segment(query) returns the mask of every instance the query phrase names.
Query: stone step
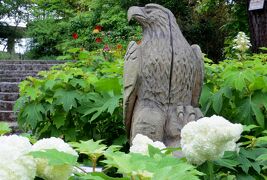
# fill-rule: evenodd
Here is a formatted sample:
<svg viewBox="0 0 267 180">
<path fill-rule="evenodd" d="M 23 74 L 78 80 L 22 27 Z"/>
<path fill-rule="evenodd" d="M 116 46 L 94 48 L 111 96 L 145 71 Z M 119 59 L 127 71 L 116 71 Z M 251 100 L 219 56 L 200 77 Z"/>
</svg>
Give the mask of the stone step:
<svg viewBox="0 0 267 180">
<path fill-rule="evenodd" d="M 0 77 L 0 82 L 20 82 L 26 79 L 26 77 Z"/>
<path fill-rule="evenodd" d="M 69 61 L 53 60 L 2 60 L 1 59 L 0 64 L 62 64 L 68 62 L 72 62 L 74 61 Z"/>
<path fill-rule="evenodd" d="M 19 95 L 19 93 L 5 92 L 0 92 L 0 101 L 16 101 L 18 99 Z"/>
<path fill-rule="evenodd" d="M 15 101 L 6 101 L 0 100 L 0 112 L 1 110 L 8 111 L 12 111 L 13 109 L 13 107 L 15 103 Z"/>
<path fill-rule="evenodd" d="M 50 65 L 46 64 L 0 64 L 0 69 L 4 71 L 10 70 L 17 71 L 28 71 L 32 70 L 37 71 L 48 70 L 55 64 L 51 65 L 53 64 Z"/>
<path fill-rule="evenodd" d="M 1 122 L 5 121 L 10 122 L 16 122 L 16 116 L 14 112 L 12 111 L 0 111 L 0 120 Z"/>
<path fill-rule="evenodd" d="M 13 73 L 18 74 L 25 74 L 32 73 L 36 74 L 41 71 L 37 70 L 25 70 L 21 71 L 7 70 L 0 70 L 0 75 L 4 75 Z"/>
<path fill-rule="evenodd" d="M 17 82 L 0 82 L 0 92 L 18 92 L 19 90 L 18 84 L 20 83 Z"/>
<path fill-rule="evenodd" d="M 17 73 L 12 73 L 8 74 L 0 74 L 0 78 L 9 78 L 10 77 L 15 78 L 20 77 L 18 78 L 30 76 L 35 76 L 38 74 L 34 73 L 27 73 L 23 74 Z"/>
</svg>

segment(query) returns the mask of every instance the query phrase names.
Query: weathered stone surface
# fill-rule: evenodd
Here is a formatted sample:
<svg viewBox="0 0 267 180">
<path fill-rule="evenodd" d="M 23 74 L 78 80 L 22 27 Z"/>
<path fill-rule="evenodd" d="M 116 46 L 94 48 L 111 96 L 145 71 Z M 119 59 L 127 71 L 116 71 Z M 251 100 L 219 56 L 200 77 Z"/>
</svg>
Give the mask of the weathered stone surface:
<svg viewBox="0 0 267 180">
<path fill-rule="evenodd" d="M 18 93 L 6 92 L 0 92 L 0 101 L 16 101 L 18 98 L 19 94 Z"/>
<path fill-rule="evenodd" d="M 135 19 L 143 27 L 143 38 L 141 44 L 130 42 L 125 58 L 124 75 L 124 117 L 125 123 L 130 140 L 138 133 L 145 135 L 154 140 L 160 141 L 164 142 L 166 146 L 179 146 L 180 136 L 180 132 L 184 125 L 190 121 L 196 120 L 203 116 L 198 107 L 198 102 L 201 91 L 203 80 L 203 57 L 199 46 L 195 45 L 190 46 L 182 34 L 171 11 L 157 4 L 149 4 L 144 7 L 131 7 L 128 11 L 128 20 Z"/>
<path fill-rule="evenodd" d="M 0 64 L 0 69 L 5 70 L 26 71 L 33 71 L 40 70 L 38 71 L 44 70 L 48 70 L 50 67 L 45 64 Z"/>
<path fill-rule="evenodd" d="M 0 114 L 0 121 L 3 121 L 14 122 L 16 117 L 13 111 L 2 111 L 1 109 Z"/>
<path fill-rule="evenodd" d="M 6 76 L 2 77 L 1 76 L 0 74 L 0 82 L 18 82 L 22 81 L 26 79 L 26 77 L 29 77 L 24 75 L 21 77 L 15 77 L 9 76 L 11 77 L 4 77 Z M 35 75 L 34 76 L 35 78 Z"/>
<path fill-rule="evenodd" d="M 19 82 L 0 82 L 0 92 L 17 92 L 19 91 L 19 87 L 18 86 Z"/>
<path fill-rule="evenodd" d="M 19 87 L 18 89 L 18 84 L 29 76 L 33 76 L 36 77 L 38 73 L 39 72 L 43 70 L 47 70 L 53 66 L 59 64 L 65 63 L 67 61 L 43 60 L 35 60 L 27 61 L 23 60 L 21 61 L 1 60 L 0 63 L 0 121 L 5 121 L 10 122 L 12 126 L 16 127 L 17 125 L 16 121 L 16 117 L 13 111 L 12 112 L 13 106 L 19 95 L 18 96 Z"/>
<path fill-rule="evenodd" d="M 2 60 L 1 59 L 0 64 L 62 64 L 68 62 L 72 62 L 70 61 L 66 61 L 50 60 Z"/>
<path fill-rule="evenodd" d="M 14 72 L 19 75 L 30 74 L 30 73 L 34 74 L 38 74 L 37 73 L 41 71 L 39 70 L 19 70 L 21 71 L 15 70 L 1 70 L 0 73 L 0 75 L 12 75 L 13 72 L 14 74 Z"/>
<path fill-rule="evenodd" d="M 15 103 L 15 101 L 6 101 L 0 100 L 0 112 L 1 110 L 5 110 L 12 111 L 13 109 L 13 107 Z"/>
</svg>

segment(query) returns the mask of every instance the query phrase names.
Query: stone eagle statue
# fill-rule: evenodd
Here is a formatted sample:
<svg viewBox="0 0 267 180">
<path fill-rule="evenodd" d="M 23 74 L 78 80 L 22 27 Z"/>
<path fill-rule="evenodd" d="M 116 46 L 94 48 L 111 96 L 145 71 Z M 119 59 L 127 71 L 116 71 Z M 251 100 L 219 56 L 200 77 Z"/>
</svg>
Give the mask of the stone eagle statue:
<svg viewBox="0 0 267 180">
<path fill-rule="evenodd" d="M 125 56 L 124 75 L 124 100 L 123 104 L 125 125 L 130 141 L 134 138 L 136 134 L 143 134 L 154 140 L 161 141 L 167 146 L 179 146 L 180 138 L 180 131 L 187 122 L 196 120 L 203 116 L 198 107 L 198 103 L 201 91 L 203 80 L 203 58 L 199 45 L 194 45 L 190 46 L 182 34 L 171 11 L 157 4 L 148 4 L 144 7 L 139 7 L 133 6 L 128 11 L 128 20 L 134 19 L 142 26 L 143 32 L 143 38 L 139 46 L 135 41 L 130 42 Z"/>
</svg>

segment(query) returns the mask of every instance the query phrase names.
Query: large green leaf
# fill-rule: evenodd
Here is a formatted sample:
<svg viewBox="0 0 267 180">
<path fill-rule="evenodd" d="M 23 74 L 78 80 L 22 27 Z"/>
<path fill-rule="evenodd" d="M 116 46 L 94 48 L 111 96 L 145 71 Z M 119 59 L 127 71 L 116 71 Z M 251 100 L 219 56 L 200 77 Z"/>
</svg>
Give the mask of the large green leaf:
<svg viewBox="0 0 267 180">
<path fill-rule="evenodd" d="M 43 121 L 43 116 L 44 116 L 46 112 L 43 105 L 42 104 L 34 103 L 35 102 L 27 104 L 25 107 L 24 107 L 22 115 L 25 119 L 22 119 L 26 122 L 23 122 L 20 120 L 21 123 L 26 123 L 30 125 L 33 129 L 36 128 L 38 122 Z"/>
<path fill-rule="evenodd" d="M 107 163 L 107 167 L 114 167 L 118 168 L 118 172 L 127 175 L 128 177 L 132 177 L 146 175 L 152 176 L 152 180 L 153 179 L 164 179 L 167 177 L 171 179 L 199 179 L 198 176 L 202 174 L 195 169 L 195 167 L 179 159 L 172 156 L 168 156 L 163 154 L 158 151 L 157 152 L 153 149 L 151 149 L 151 156 L 144 155 L 137 153 L 131 153 L 127 154 L 120 152 L 114 152 L 104 153 L 107 159 L 102 162 Z"/>
<path fill-rule="evenodd" d="M 72 108 L 74 107 L 75 109 L 77 106 L 77 100 L 79 100 L 81 96 L 81 94 L 76 90 L 70 90 L 60 89 L 58 90 L 57 90 L 54 96 L 56 99 L 56 104 L 61 105 L 63 105 L 63 109 L 67 112 Z"/>
<path fill-rule="evenodd" d="M 79 176 L 79 179 L 84 180 L 130 180 L 130 178 L 113 178 L 106 175 L 105 173 L 101 172 L 91 172 L 93 173 L 89 173 L 85 175 Z"/>
<path fill-rule="evenodd" d="M 222 91 L 217 91 L 219 92 L 215 93 L 212 100 L 213 104 L 212 103 L 214 111 L 219 114 L 221 111 L 223 103 L 223 96 L 222 98 L 223 94 Z"/>
<path fill-rule="evenodd" d="M 92 114 L 90 121 L 93 121 L 98 117 L 104 112 L 106 111 L 110 113 L 111 114 L 113 114 L 114 110 L 119 106 L 119 103 L 122 97 L 122 95 L 115 95 L 115 94 L 111 92 L 109 93 L 104 93 L 101 95 L 97 93 L 91 93 L 87 94 L 86 98 L 90 99 L 92 101 L 86 101 L 86 103 L 85 104 L 81 104 L 81 108 L 79 108 L 79 112 L 83 113 L 84 115 L 82 116 L 86 116 Z"/>
<path fill-rule="evenodd" d="M 46 81 L 44 86 L 46 90 L 47 89 L 52 90 L 55 85 L 56 85 L 57 81 L 56 81 L 52 79 L 53 80 L 48 80 Z"/>
<path fill-rule="evenodd" d="M 236 170 L 235 167 L 240 164 L 240 163 L 235 160 L 227 159 L 222 159 L 224 158 L 220 159 L 219 159 L 215 161 L 215 165 L 216 164 L 222 167 L 226 167 L 233 170 Z"/>
<path fill-rule="evenodd" d="M 256 120 L 257 124 L 264 128 L 265 127 L 264 110 L 261 108 L 265 107 L 266 109 L 267 105 L 267 98 L 264 94 L 260 93 L 256 93 L 252 96 L 249 96 L 249 97 L 241 101 L 241 103 L 239 107 L 238 108 L 238 113 L 240 117 L 240 121 L 245 123 L 246 124 L 253 124 L 254 122 L 254 117 Z"/>
<path fill-rule="evenodd" d="M 97 82 L 96 82 L 94 86 L 95 86 L 96 90 L 99 92 L 109 92 L 111 91 L 115 93 L 113 94 L 121 94 L 121 90 L 122 86 L 120 84 L 119 78 L 104 78 L 102 79 L 101 79 Z"/>
<path fill-rule="evenodd" d="M 52 119 L 53 119 L 53 124 L 57 127 L 55 128 L 59 128 L 61 127 L 65 124 L 66 116 L 67 116 L 66 112 L 63 111 L 59 112 L 61 111 L 56 111 Z"/>
<path fill-rule="evenodd" d="M 96 156 L 94 157 L 98 158 L 104 154 L 104 150 L 108 147 L 107 146 L 103 144 L 99 144 L 103 141 L 99 140 L 100 141 L 87 140 L 89 141 L 72 142 L 69 144 L 73 147 L 79 152 L 82 154 L 85 154 L 89 156 Z"/>
<path fill-rule="evenodd" d="M 40 151 L 36 151 L 30 152 L 30 156 L 31 155 L 35 158 L 47 159 L 48 160 L 48 164 L 53 166 L 62 165 L 75 165 L 78 157 L 71 154 L 59 151 L 55 149 L 46 149 L 48 150 Z"/>
<path fill-rule="evenodd" d="M 36 100 L 37 98 L 41 93 L 41 91 L 37 88 L 32 87 L 28 87 L 27 90 L 26 94 L 30 97 L 32 101 Z"/>
<path fill-rule="evenodd" d="M 4 122 L 0 122 L 0 136 L 7 133 L 11 132 L 11 128 L 9 127 L 8 123 Z"/>
</svg>

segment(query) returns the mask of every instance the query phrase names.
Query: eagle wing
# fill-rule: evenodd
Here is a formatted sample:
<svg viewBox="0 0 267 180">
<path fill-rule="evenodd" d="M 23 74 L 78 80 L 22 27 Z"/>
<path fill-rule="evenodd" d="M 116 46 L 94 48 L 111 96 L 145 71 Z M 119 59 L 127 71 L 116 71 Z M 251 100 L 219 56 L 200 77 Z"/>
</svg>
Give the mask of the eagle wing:
<svg viewBox="0 0 267 180">
<path fill-rule="evenodd" d="M 193 107 L 198 107 L 198 103 L 200 96 L 203 83 L 204 79 L 204 70 L 203 55 L 199 46 L 197 45 L 192 45 L 191 47 L 195 55 L 196 63 L 195 61 L 196 68 L 194 80 L 194 84 L 192 94 L 192 103 L 191 103 Z"/>
<path fill-rule="evenodd" d="M 126 131 L 129 139 L 130 135 L 131 125 L 133 112 L 135 105 L 135 104 L 137 97 L 138 73 L 139 75 L 140 59 L 139 46 L 133 41 L 131 41 L 128 46 L 127 51 L 125 56 L 124 69 L 124 89 L 123 108 L 123 112 L 124 122 L 126 127 Z"/>
</svg>

